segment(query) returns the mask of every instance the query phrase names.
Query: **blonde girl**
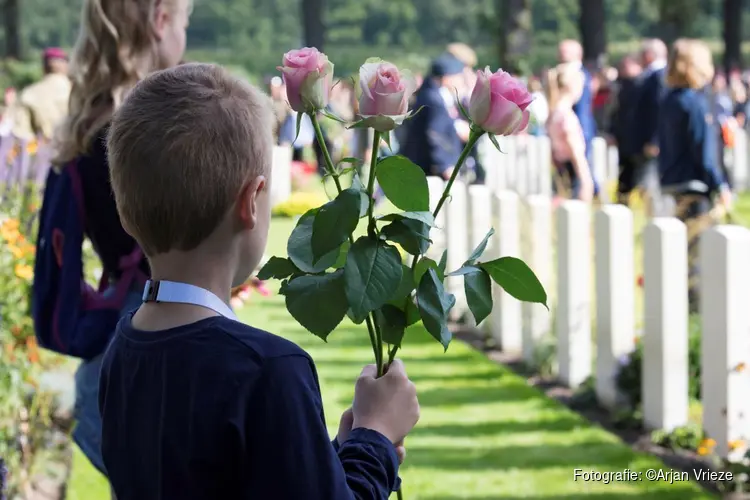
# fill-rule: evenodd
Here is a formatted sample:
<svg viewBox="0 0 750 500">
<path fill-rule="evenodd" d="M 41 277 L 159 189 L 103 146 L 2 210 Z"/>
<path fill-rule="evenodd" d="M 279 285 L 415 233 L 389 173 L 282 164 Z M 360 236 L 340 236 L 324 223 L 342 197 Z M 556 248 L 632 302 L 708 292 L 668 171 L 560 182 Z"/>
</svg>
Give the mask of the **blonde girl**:
<svg viewBox="0 0 750 500">
<path fill-rule="evenodd" d="M 56 135 L 54 165 L 58 170 L 75 161 L 81 178 L 86 212 L 86 233 L 101 260 L 102 267 L 115 281 L 119 278 L 120 258 L 132 254 L 136 242 L 123 230 L 112 194 L 104 142 L 108 125 L 113 113 L 130 89 L 148 73 L 176 65 L 180 62 L 185 49 L 186 31 L 190 9 L 189 0 L 84 0 L 79 35 L 71 59 L 70 74 L 72 82 L 69 113 Z M 106 474 L 101 452 L 101 420 L 98 409 L 98 389 L 101 354 L 92 359 L 83 361 L 76 374 L 76 417 L 78 421 L 74 434 L 74 440 L 97 469 Z M 139 292 L 134 287 L 121 314 L 139 306 Z M 144 258 L 139 266 L 148 275 L 148 265 Z"/>
<path fill-rule="evenodd" d="M 579 66 L 571 63 L 563 63 L 550 72 L 549 78 L 551 109 L 547 122 L 547 131 L 551 144 L 553 160 L 561 181 L 558 186 L 558 192 L 565 187 L 569 190 L 570 197 L 588 201 L 592 200 L 594 189 L 593 180 L 586 156 L 586 145 L 583 131 L 580 123 L 573 109 L 573 105 L 581 98 L 585 85 L 584 75 Z M 563 187 L 563 183 L 568 185 Z"/>
</svg>

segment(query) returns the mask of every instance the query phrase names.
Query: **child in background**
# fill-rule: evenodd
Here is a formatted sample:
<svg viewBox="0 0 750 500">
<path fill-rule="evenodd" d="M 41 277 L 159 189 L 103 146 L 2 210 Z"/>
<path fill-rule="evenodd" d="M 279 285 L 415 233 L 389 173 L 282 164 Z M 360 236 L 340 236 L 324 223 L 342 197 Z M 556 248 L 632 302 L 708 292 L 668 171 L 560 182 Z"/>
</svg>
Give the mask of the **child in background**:
<svg viewBox="0 0 750 500">
<path fill-rule="evenodd" d="M 103 269 L 117 280 L 121 275 L 120 259 L 133 253 L 137 243 L 122 227 L 112 193 L 105 144 L 107 128 L 113 113 L 126 95 L 140 79 L 152 71 L 173 66 L 179 63 L 184 53 L 190 5 L 190 0 L 84 0 L 79 36 L 71 57 L 70 74 L 72 80 L 69 113 L 55 141 L 57 155 L 53 162 L 59 168 L 76 161 L 81 179 L 86 215 L 86 233 L 102 262 Z M 77 424 L 72 437 L 98 470 L 106 474 L 100 451 L 101 435 L 101 421 L 97 405 L 101 359 L 101 355 L 82 362 L 76 374 L 76 412 Z M 123 307 L 122 314 L 138 306 L 143 283 L 134 286 Z M 144 257 L 139 267 L 147 275 L 150 269 Z"/>
<path fill-rule="evenodd" d="M 228 304 L 231 288 L 244 282 L 263 256 L 269 228 L 273 114 L 270 100 L 256 89 L 236 79 L 216 65 L 190 64 L 156 73 L 136 86 L 114 117 L 108 142 L 113 188 L 122 222 L 148 256 L 152 274 L 139 309 L 122 319 L 102 363 L 100 405 L 103 421 L 103 458 L 118 500 L 262 499 L 293 500 L 387 499 L 398 483 L 398 446 L 415 425 L 420 414 L 415 390 L 398 359 L 380 379 L 373 364 L 364 368 L 355 386 L 353 407 L 343 415 L 337 438 L 331 444 L 326 430 L 318 380 L 312 358 L 295 344 L 237 321 Z"/>
</svg>

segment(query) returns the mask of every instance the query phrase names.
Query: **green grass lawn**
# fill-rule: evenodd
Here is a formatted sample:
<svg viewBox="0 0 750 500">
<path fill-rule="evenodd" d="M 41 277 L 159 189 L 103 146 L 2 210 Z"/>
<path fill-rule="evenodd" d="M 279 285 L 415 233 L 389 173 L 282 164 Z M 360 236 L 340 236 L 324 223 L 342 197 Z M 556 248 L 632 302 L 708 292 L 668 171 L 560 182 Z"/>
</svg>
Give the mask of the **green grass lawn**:
<svg viewBox="0 0 750 500">
<path fill-rule="evenodd" d="M 409 374 L 417 385 L 422 409 L 422 420 L 407 441 L 407 460 L 402 469 L 405 498 L 444 500 L 465 498 L 474 500 L 535 498 L 540 499 L 561 499 L 612 500 L 623 498 L 685 500 L 712 497 L 693 484 L 639 481 L 607 484 L 573 480 L 573 469 L 607 471 L 665 469 L 656 458 L 634 452 L 611 434 L 591 424 L 527 384 L 525 379 L 489 361 L 481 354 L 458 342 L 453 343 L 445 355 L 440 346 L 417 329 L 408 334 L 403 355 Z M 363 365 L 371 362 L 372 355 L 366 330 L 346 322 L 330 336 L 327 344 L 303 330 L 287 313 L 281 296 L 264 299 L 256 296 L 255 301 L 240 312 L 241 318 L 249 323 L 284 336 L 298 343 L 312 355 L 318 366 L 329 428 L 335 433 L 340 413 L 351 403 L 354 382 Z M 109 496 L 106 482 L 76 449 L 68 500 L 102 500 Z M 274 219 L 267 255 L 284 255 L 287 237 L 294 223 L 290 219 Z"/>
</svg>

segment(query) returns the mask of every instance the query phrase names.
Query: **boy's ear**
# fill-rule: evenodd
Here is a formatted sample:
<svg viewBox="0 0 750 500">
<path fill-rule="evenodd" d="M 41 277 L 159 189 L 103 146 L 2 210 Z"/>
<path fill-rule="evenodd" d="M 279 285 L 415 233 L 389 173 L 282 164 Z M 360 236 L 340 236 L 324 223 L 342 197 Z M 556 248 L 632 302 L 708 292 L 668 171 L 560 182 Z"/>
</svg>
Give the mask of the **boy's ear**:
<svg viewBox="0 0 750 500">
<path fill-rule="evenodd" d="M 168 14 L 165 7 L 163 0 L 157 0 L 155 4 L 154 11 L 154 17 L 153 21 L 154 35 L 157 41 L 161 41 L 163 39 L 164 35 L 168 22 Z"/>
<path fill-rule="evenodd" d="M 239 220 L 246 229 L 252 230 L 256 226 L 258 215 L 258 198 L 265 189 L 267 182 L 266 177 L 261 175 L 253 178 L 244 185 L 240 192 L 237 207 Z"/>
</svg>

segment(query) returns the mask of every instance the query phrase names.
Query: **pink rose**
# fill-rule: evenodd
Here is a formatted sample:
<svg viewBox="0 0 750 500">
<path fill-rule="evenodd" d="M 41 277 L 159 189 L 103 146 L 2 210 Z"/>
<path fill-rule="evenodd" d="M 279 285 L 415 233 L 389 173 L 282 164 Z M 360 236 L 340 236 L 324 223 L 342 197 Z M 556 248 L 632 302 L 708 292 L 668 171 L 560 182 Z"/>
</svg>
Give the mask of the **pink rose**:
<svg viewBox="0 0 750 500">
<path fill-rule="evenodd" d="M 316 49 L 307 47 L 297 50 L 293 50 L 286 53 L 283 59 L 283 66 L 277 68 L 282 72 L 287 91 L 288 102 L 293 110 L 302 113 L 308 113 L 325 108 L 328 104 L 333 75 L 333 64 L 328 60 L 327 56 Z"/>
<path fill-rule="evenodd" d="M 524 84 L 506 72 L 499 70 L 493 74 L 488 67 L 477 72 L 477 80 L 470 99 L 469 108 L 469 115 L 474 124 L 489 133 L 496 135 L 510 135 L 523 130 L 527 126 L 529 119 L 529 112 L 527 108 L 533 99 Z"/>
<path fill-rule="evenodd" d="M 394 129 L 401 124 L 408 116 L 409 99 L 416 89 L 415 79 L 406 71 L 400 71 L 394 64 L 374 58 L 376 59 L 369 59 L 361 66 L 359 74 L 359 82 L 361 89 L 361 94 L 359 100 L 359 113 L 362 119 L 357 126 L 370 127 L 380 132 L 386 132 Z"/>
</svg>

